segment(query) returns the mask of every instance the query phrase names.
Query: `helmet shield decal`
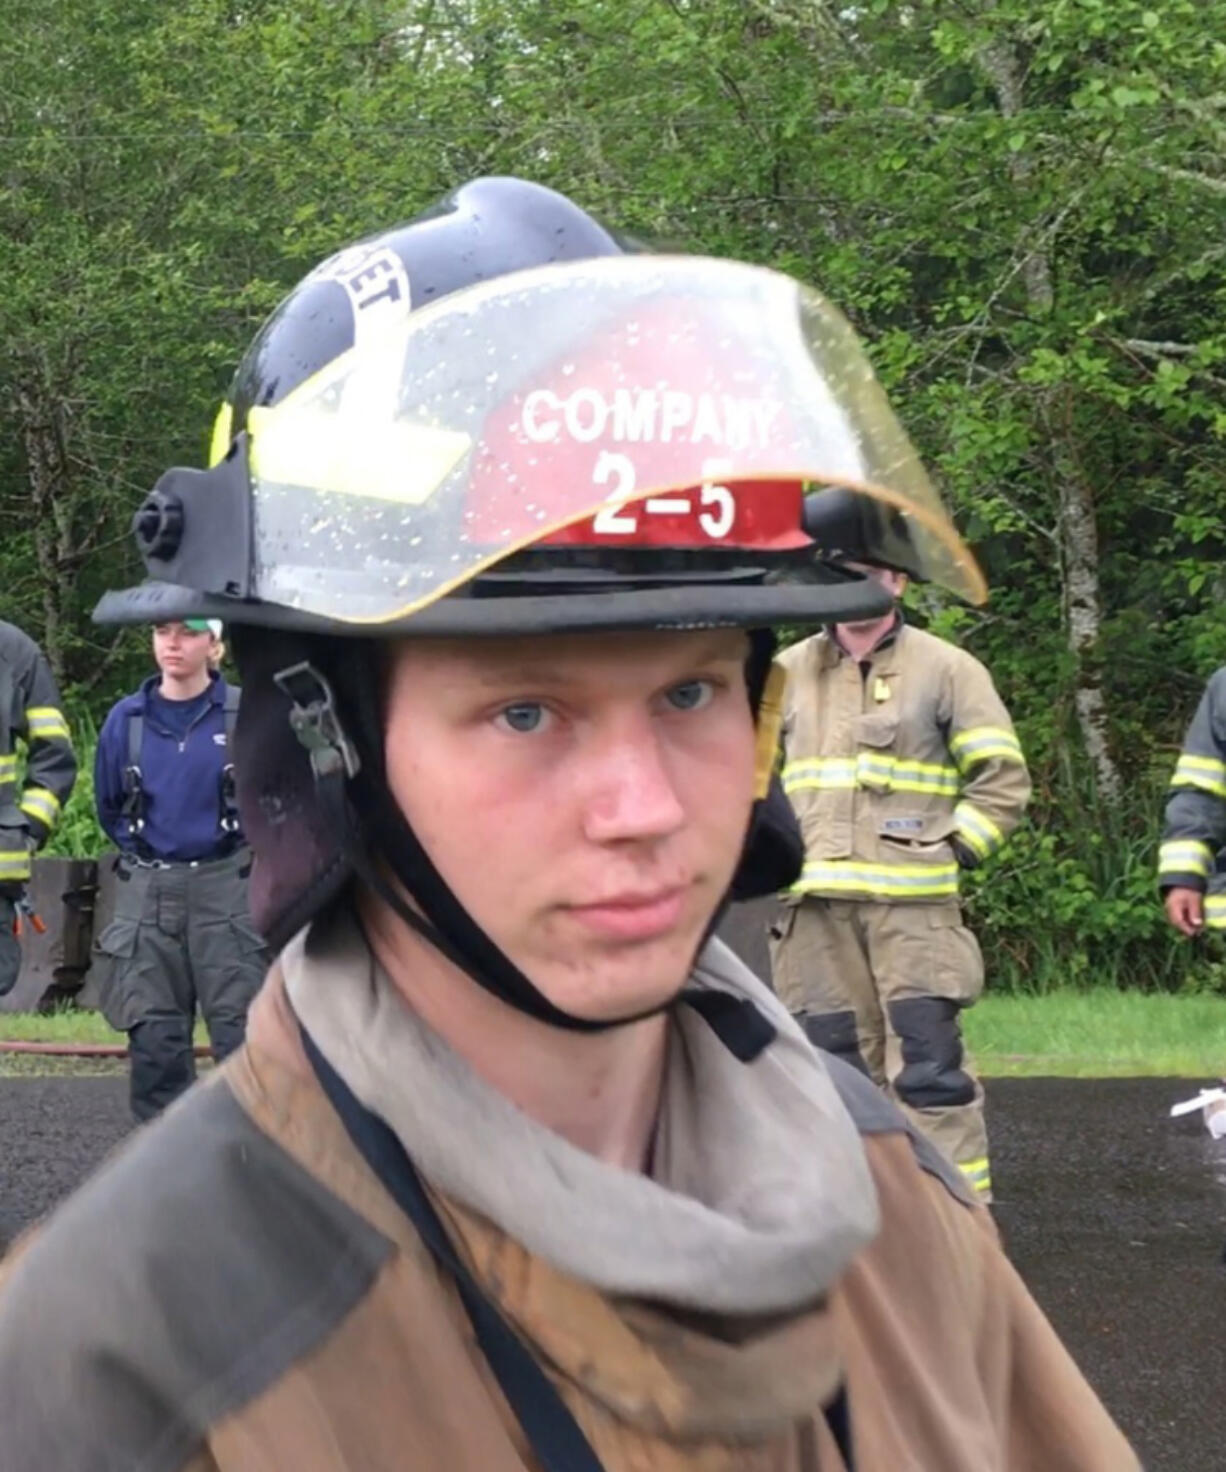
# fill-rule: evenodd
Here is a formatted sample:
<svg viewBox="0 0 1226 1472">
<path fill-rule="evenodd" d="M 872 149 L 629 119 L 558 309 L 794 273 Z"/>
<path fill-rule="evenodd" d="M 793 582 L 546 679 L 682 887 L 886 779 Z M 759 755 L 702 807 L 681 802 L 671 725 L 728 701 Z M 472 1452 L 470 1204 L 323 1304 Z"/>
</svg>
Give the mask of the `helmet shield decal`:
<svg viewBox="0 0 1226 1472">
<path fill-rule="evenodd" d="M 784 276 L 755 267 L 699 258 L 606 257 L 536 269 L 457 292 L 367 336 L 274 406 L 250 411 L 255 597 L 347 623 L 376 625 L 406 617 L 528 544 L 555 543 L 779 549 L 805 545 L 800 512 L 801 488 L 841 485 L 902 511 L 927 576 L 978 602 L 984 585 L 876 381 L 849 325 L 825 300 Z"/>
</svg>

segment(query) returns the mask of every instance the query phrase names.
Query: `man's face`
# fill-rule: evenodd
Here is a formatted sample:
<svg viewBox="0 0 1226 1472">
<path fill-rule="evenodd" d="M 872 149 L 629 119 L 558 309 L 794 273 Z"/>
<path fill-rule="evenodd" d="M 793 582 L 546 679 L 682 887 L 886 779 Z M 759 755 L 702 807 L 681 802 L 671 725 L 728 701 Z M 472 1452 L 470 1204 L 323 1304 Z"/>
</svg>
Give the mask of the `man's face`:
<svg viewBox="0 0 1226 1472">
<path fill-rule="evenodd" d="M 855 561 L 848 561 L 843 564 L 849 571 L 868 577 L 887 589 L 896 603 L 902 597 L 907 585 L 907 575 L 893 569 Z M 839 626 L 852 628 L 869 627 L 878 623 L 880 616 L 871 620 L 863 620 L 845 623 Z"/>
<path fill-rule="evenodd" d="M 206 670 L 214 636 L 208 631 L 198 632 L 188 629 L 182 622 L 169 622 L 155 626 L 153 636 L 153 649 L 155 660 L 162 673 L 181 679 L 191 679 Z"/>
<path fill-rule="evenodd" d="M 743 675 L 748 640 L 736 630 L 459 641 L 402 641 L 392 653 L 387 706 L 387 772 L 392 793 L 443 877 L 479 925 L 557 1007 L 587 1019 L 611 1019 L 658 1006 L 682 986 L 700 939 L 736 868 L 753 801 L 755 733 Z"/>
</svg>

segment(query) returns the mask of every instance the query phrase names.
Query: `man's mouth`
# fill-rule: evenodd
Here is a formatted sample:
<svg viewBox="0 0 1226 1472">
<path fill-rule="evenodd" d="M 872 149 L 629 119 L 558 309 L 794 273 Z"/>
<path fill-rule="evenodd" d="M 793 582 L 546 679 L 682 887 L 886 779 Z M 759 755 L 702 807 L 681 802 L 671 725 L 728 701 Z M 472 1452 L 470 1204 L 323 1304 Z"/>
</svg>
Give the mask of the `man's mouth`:
<svg viewBox="0 0 1226 1472">
<path fill-rule="evenodd" d="M 603 897 L 596 901 L 566 907 L 567 913 L 586 929 L 601 937 L 614 940 L 635 941 L 655 939 L 675 929 L 682 916 L 690 886 L 686 884 L 648 890 L 625 891 Z"/>
</svg>

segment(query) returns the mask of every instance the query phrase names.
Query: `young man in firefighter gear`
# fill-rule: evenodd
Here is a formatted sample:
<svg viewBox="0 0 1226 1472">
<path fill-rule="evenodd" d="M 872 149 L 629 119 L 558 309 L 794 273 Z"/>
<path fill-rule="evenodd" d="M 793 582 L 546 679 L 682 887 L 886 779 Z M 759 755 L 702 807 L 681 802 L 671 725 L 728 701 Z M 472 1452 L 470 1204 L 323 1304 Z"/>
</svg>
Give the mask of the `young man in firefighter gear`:
<svg viewBox="0 0 1226 1472">
<path fill-rule="evenodd" d="M 1159 856 L 1159 883 L 1168 920 L 1186 937 L 1209 931 L 1226 932 L 1226 666 L 1211 676 L 1186 735 L 1170 786 Z"/>
<path fill-rule="evenodd" d="M 74 787 L 77 765 L 69 730 L 54 678 L 40 647 L 15 625 L 0 621 L 0 815 L 0 997 L 11 991 L 17 982 L 21 964 L 19 928 L 31 873 L 32 856 L 46 844 Z M 19 780 L 19 742 L 26 747 L 24 773 Z"/>
<path fill-rule="evenodd" d="M 213 470 L 168 473 L 137 518 L 151 584 L 103 600 L 102 619 L 226 616 L 245 688 L 237 740 L 240 806 L 254 847 L 256 916 L 282 949 L 252 1012 L 246 1047 L 148 1129 L 16 1254 L 0 1284 L 0 1409 L 6 1472 L 115 1468 L 193 1472 L 508 1472 L 979 1471 L 996 1468 L 1122 1472 L 1136 1461 L 1001 1253 L 992 1224 L 953 1171 L 857 1072 L 813 1049 L 782 1005 L 710 933 L 728 891 L 768 893 L 800 864 L 787 823 L 770 832 L 764 804 L 775 748 L 771 624 L 863 618 L 888 606 L 877 585 L 814 567 L 801 524 L 801 480 L 841 479 L 916 508 L 929 558 L 970 594 L 977 579 L 845 325 L 825 301 L 777 274 L 722 261 L 632 254 L 580 208 L 541 187 L 503 178 L 473 182 L 417 221 L 329 260 L 280 307 L 240 368 L 219 438 L 230 446 Z"/>
<path fill-rule="evenodd" d="M 841 620 L 786 650 L 778 661 L 787 672 L 782 779 L 805 834 L 805 866 L 770 934 L 775 987 L 812 1040 L 886 1087 L 914 1124 L 946 1151 L 984 1202 L 992 1199 L 982 1091 L 962 1047 L 958 1012 L 979 998 L 985 977 L 979 944 L 961 918 L 958 875 L 999 849 L 1021 817 L 1030 794 L 1030 781 L 1014 728 L 986 670 L 971 654 L 906 624 L 896 604 L 917 561 L 903 517 L 883 515 L 850 491 L 835 488 L 808 498 L 805 526 L 828 558 L 877 580 L 896 606 L 870 619 Z"/>
</svg>

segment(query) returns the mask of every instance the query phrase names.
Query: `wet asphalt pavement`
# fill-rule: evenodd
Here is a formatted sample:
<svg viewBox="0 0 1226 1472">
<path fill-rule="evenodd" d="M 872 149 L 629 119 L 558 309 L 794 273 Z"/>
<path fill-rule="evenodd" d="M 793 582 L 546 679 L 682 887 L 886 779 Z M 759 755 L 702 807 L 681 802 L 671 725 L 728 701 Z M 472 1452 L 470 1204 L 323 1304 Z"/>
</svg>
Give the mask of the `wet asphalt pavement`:
<svg viewBox="0 0 1226 1472">
<path fill-rule="evenodd" d="M 1184 1080 L 996 1080 L 987 1085 L 996 1213 L 1010 1255 L 1083 1369 L 1134 1442 L 1149 1472 L 1224 1472 L 1226 1456 L 1226 1140 L 1213 1141 L 1199 1115 L 1169 1120 L 1169 1105 L 1195 1095 L 1198 1085 Z"/>
<path fill-rule="evenodd" d="M 1168 1105 L 1193 1094 L 1197 1086 L 1182 1080 L 999 1080 L 987 1085 L 998 1219 L 1009 1252 L 1085 1372 L 1136 1445 L 1149 1472 L 1226 1472 L 1226 1141 L 1212 1141 L 1199 1116 L 1168 1120 Z M 121 1077 L 0 1078 L 0 1245 L 48 1209 L 94 1167 L 127 1131 L 126 1080 Z"/>
</svg>

